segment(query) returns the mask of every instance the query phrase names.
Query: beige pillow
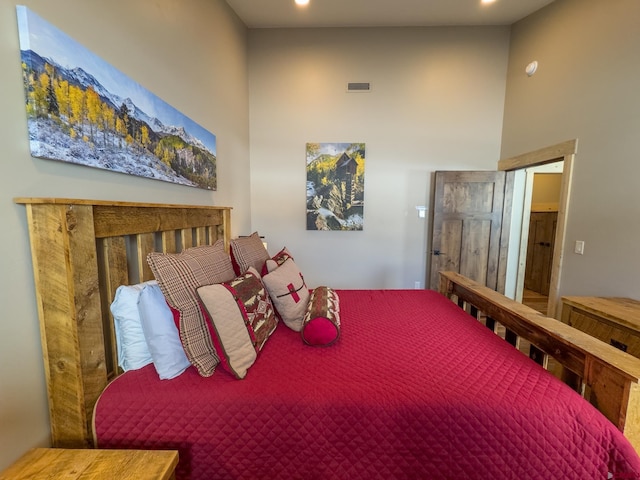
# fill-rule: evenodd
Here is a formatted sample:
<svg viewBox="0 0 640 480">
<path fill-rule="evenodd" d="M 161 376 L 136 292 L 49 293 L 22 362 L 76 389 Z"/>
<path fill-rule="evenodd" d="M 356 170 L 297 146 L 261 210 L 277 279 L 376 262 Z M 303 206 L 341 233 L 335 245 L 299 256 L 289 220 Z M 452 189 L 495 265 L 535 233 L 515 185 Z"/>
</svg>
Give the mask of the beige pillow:
<svg viewBox="0 0 640 480">
<path fill-rule="evenodd" d="M 287 326 L 293 330 L 299 332 L 302 327 L 302 323 L 306 310 L 309 299 L 309 290 L 299 269 L 292 258 L 288 258 L 283 264 L 262 277 L 263 282 L 266 287 L 272 302 L 278 314 Z"/>
<path fill-rule="evenodd" d="M 239 379 L 244 378 L 270 335 L 275 331 L 277 321 L 267 293 L 256 270 L 251 266 L 245 274 L 227 283 L 203 286 L 196 290 L 208 317 L 213 327 L 213 341 L 223 368 Z"/>
</svg>

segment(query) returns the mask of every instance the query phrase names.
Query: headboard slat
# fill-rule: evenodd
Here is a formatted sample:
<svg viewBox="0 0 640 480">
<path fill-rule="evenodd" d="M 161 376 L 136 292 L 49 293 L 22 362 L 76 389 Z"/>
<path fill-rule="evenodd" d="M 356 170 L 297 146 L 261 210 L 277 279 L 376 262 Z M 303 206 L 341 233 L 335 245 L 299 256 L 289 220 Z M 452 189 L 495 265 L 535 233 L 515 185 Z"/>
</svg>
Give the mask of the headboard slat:
<svg viewBox="0 0 640 480">
<path fill-rule="evenodd" d="M 136 253 L 138 268 L 138 272 L 139 276 L 138 281 L 141 282 L 151 280 L 154 278 L 153 274 L 147 262 L 147 254 L 156 250 L 155 245 L 155 234 L 151 233 L 147 233 L 143 234 L 136 235 L 136 243 L 137 249 Z"/>
<path fill-rule="evenodd" d="M 207 228 L 205 227 L 198 227 L 194 229 L 195 237 L 195 242 L 197 246 L 199 246 L 208 245 L 207 232 Z"/>
<path fill-rule="evenodd" d="M 117 346 L 113 318 L 109 309 L 111 300 L 115 298 L 115 294 L 118 286 L 130 284 L 127 261 L 126 246 L 126 237 L 111 237 L 100 240 L 102 246 L 103 256 L 101 264 L 102 277 L 100 280 L 103 287 L 104 295 L 101 296 L 103 312 L 103 328 L 105 332 L 105 345 L 106 365 L 108 377 L 111 378 L 116 374 L 117 366 Z"/>
<path fill-rule="evenodd" d="M 207 227 L 206 230 L 209 245 L 214 245 L 217 240 L 218 235 L 217 234 L 217 229 L 214 227 Z"/>
<path fill-rule="evenodd" d="M 194 246 L 193 239 L 193 229 L 191 228 L 184 228 L 180 230 L 180 238 L 181 242 L 182 250 L 193 247 Z"/>
<path fill-rule="evenodd" d="M 161 248 L 162 252 L 169 253 L 174 253 L 177 251 L 176 246 L 176 232 L 173 230 L 169 231 L 164 231 L 160 233 L 161 243 Z"/>
</svg>

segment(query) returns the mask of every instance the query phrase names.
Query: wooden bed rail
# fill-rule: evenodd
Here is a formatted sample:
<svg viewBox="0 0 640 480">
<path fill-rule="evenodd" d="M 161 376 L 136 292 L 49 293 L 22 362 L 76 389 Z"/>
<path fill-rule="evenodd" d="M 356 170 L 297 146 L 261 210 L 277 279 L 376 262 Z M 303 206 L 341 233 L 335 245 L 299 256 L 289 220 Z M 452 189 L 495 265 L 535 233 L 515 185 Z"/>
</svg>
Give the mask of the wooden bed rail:
<svg viewBox="0 0 640 480">
<path fill-rule="evenodd" d="M 452 300 L 456 297 L 459 305 L 477 317 L 481 311 L 490 320 L 497 321 L 507 329 L 507 335 L 514 334 L 525 339 L 578 377 L 578 391 L 623 432 L 633 445 L 636 451 L 640 452 L 640 360 L 555 319 L 547 317 L 533 309 L 504 296 L 455 272 L 440 272 L 440 292 Z"/>
<path fill-rule="evenodd" d="M 48 397 L 53 447 L 91 447 L 93 442 L 92 423 L 93 407 L 110 379 L 118 374 L 114 326 L 109 308 L 119 285 L 133 284 L 152 279 L 153 275 L 146 262 L 146 254 L 152 251 L 177 252 L 193 246 L 214 244 L 218 239 L 223 239 L 228 250 L 230 239 L 230 207 L 138 203 L 55 198 L 15 198 L 15 202 L 26 206 Z"/>
</svg>

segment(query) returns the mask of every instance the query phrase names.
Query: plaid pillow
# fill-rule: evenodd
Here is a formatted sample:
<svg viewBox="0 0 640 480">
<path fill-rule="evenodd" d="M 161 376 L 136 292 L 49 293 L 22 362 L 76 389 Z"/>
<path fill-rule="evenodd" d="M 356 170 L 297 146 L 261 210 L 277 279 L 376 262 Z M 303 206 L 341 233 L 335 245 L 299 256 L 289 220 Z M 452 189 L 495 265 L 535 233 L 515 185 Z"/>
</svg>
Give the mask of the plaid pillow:
<svg viewBox="0 0 640 480">
<path fill-rule="evenodd" d="M 249 236 L 232 239 L 230 243 L 231 251 L 231 257 L 234 268 L 237 275 L 242 275 L 251 267 L 255 268 L 257 272 L 262 272 L 265 261 L 269 258 L 269 254 L 256 231 Z"/>
<path fill-rule="evenodd" d="M 211 340 L 211 334 L 200 307 L 196 290 L 201 286 L 229 281 L 236 277 L 229 257 L 224 248 L 224 240 L 219 240 L 212 246 L 203 246 L 190 248 L 178 254 L 149 253 L 146 259 L 169 305 L 177 316 L 177 324 L 184 349 L 188 359 L 197 369 L 200 375 L 206 377 L 212 375 L 219 360 Z"/>
</svg>

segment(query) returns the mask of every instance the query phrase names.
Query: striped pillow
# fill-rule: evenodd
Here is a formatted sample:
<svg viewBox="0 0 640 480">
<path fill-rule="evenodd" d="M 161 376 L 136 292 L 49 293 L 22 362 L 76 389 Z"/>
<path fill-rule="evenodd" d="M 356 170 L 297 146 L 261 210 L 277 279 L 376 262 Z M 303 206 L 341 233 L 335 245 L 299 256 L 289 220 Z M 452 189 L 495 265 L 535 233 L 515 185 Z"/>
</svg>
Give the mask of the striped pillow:
<svg viewBox="0 0 640 480">
<path fill-rule="evenodd" d="M 231 281 L 235 276 L 229 255 L 225 252 L 223 240 L 219 240 L 212 246 L 204 246 L 189 248 L 178 254 L 167 254 L 155 252 L 148 254 L 147 261 L 169 305 L 173 309 L 181 341 L 188 359 L 197 369 L 201 376 L 206 377 L 212 375 L 219 360 L 212 342 L 210 329 L 201 310 L 196 290 L 201 286 Z"/>
</svg>

